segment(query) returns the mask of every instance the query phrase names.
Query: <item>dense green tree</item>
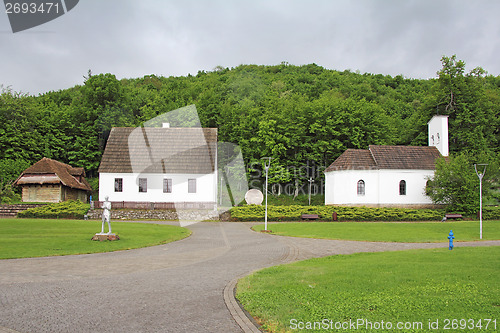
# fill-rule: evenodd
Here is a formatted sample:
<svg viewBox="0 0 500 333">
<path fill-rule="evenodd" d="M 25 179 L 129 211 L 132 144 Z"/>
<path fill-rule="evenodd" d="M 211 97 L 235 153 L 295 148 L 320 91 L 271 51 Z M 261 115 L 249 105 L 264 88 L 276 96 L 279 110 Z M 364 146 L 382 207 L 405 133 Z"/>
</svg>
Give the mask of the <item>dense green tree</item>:
<svg viewBox="0 0 500 333">
<path fill-rule="evenodd" d="M 2 159 L 0 162 L 0 203 L 9 203 L 12 201 L 20 201 L 19 191 L 16 192 L 12 185 L 12 184 L 19 176 L 25 169 L 29 167 L 29 163 L 23 160 L 19 159 Z"/>
<path fill-rule="evenodd" d="M 121 83 L 116 79 L 115 75 L 108 73 L 105 74 L 93 75 L 86 80 L 82 89 L 83 96 L 86 104 L 95 109 L 99 107 L 104 107 L 108 105 L 115 105 L 120 103 L 123 99 L 123 88 Z"/>
<path fill-rule="evenodd" d="M 465 62 L 456 58 L 456 54 L 450 57 L 443 56 L 441 60 L 443 67 L 438 73 L 439 79 L 438 92 L 436 96 L 439 100 L 436 109 L 440 114 L 449 115 L 450 129 L 450 151 L 454 152 L 465 151 L 469 151 L 473 152 L 498 149 L 498 139 L 495 134 L 498 132 L 498 120 L 492 111 L 493 105 L 487 96 L 484 77 L 485 71 L 481 68 L 476 68 L 465 75 Z"/>
</svg>

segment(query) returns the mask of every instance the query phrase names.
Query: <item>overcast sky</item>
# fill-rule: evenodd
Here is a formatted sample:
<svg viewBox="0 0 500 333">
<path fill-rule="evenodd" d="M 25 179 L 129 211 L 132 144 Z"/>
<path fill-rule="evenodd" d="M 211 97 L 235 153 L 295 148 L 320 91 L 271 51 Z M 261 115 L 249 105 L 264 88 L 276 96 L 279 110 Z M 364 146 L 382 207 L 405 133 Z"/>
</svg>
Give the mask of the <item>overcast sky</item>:
<svg viewBox="0 0 500 333">
<path fill-rule="evenodd" d="M 495 0 L 237 0 L 81 0 L 78 5 L 61 17 L 40 26 L 13 34 L 5 10 L 0 11 L 0 84 L 21 92 L 35 94 L 68 88 L 83 83 L 83 77 L 90 68 L 93 73 L 113 73 L 120 79 L 141 77 L 145 75 L 182 76 L 196 73 L 200 70 L 211 71 L 217 66 L 233 67 L 243 64 L 275 65 L 284 61 L 296 65 L 315 63 L 328 69 L 357 71 L 396 76 L 400 74 L 409 78 L 433 78 L 441 66 L 440 57 L 456 54 L 458 58 L 465 61 L 467 71 L 479 65 L 496 77 L 500 72 L 500 1 Z"/>
</svg>

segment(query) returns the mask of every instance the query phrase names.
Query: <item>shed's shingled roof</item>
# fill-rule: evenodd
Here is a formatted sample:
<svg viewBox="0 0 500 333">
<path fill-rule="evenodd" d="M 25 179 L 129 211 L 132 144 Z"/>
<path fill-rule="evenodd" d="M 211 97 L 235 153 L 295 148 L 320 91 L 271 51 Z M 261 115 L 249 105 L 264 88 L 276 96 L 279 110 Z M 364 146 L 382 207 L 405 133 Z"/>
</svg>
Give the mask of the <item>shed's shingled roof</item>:
<svg viewBox="0 0 500 333">
<path fill-rule="evenodd" d="M 426 146 L 388 146 L 370 145 L 368 149 L 348 149 L 331 164 L 324 172 L 339 170 L 356 170 L 379 169 L 402 169 L 425 170 L 434 170 L 436 161 L 441 155 L 436 147 Z"/>
<path fill-rule="evenodd" d="M 213 173 L 215 166 L 217 139 L 217 128 L 155 128 L 141 127 L 135 128 L 121 127 L 112 128 L 99 168 L 99 173 L 173 173 L 202 174 Z"/>
<path fill-rule="evenodd" d="M 85 178 L 85 172 L 83 168 L 76 168 L 61 162 L 45 157 L 42 159 L 23 171 L 14 184 L 18 185 L 33 184 L 56 183 L 61 183 L 68 187 L 88 191 L 92 191 L 91 187 Z"/>
</svg>

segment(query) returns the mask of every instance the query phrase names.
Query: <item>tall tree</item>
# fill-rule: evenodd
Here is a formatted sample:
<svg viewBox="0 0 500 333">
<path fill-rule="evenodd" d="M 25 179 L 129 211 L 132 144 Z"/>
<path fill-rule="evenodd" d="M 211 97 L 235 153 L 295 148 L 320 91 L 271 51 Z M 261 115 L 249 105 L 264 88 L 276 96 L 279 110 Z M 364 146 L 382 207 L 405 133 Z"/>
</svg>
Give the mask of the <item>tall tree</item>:
<svg viewBox="0 0 500 333">
<path fill-rule="evenodd" d="M 484 77 L 485 71 L 481 68 L 476 68 L 467 74 L 465 74 L 465 62 L 461 60 L 457 60 L 456 55 L 449 57 L 443 56 L 441 60 L 443 68 L 438 73 L 439 90 L 437 96 L 439 100 L 436 108 L 439 113 L 450 116 L 450 151 L 454 152 L 465 151 L 471 151 L 476 152 L 493 149 L 491 143 L 498 142 L 494 134 L 497 129 L 492 125 L 498 123 L 491 111 L 493 105 L 487 98 L 484 82 Z"/>
</svg>

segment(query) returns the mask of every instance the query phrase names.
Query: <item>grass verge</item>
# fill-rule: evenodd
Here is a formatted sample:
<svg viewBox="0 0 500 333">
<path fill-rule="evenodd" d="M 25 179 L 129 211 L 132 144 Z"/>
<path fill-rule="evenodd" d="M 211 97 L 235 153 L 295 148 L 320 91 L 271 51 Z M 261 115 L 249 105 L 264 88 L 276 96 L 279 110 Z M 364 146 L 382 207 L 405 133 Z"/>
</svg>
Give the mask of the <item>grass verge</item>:
<svg viewBox="0 0 500 333">
<path fill-rule="evenodd" d="M 475 241 L 479 240 L 479 231 L 480 229 L 478 221 L 458 221 L 456 222 L 426 222 L 412 223 L 390 222 L 385 223 L 353 222 L 331 223 L 312 222 L 292 223 L 274 223 L 268 225 L 268 230 L 277 235 L 311 238 L 353 240 L 366 241 L 401 242 L 448 242 L 447 236 L 452 229 L 456 240 L 454 241 Z M 483 240 L 500 240 L 500 221 L 483 221 Z M 264 229 L 264 225 L 257 225 L 252 228 L 258 232 Z"/>
<path fill-rule="evenodd" d="M 119 241 L 110 241 L 100 242 L 91 240 L 92 236 L 101 230 L 101 221 L 61 220 L 33 219 L 0 219 L 0 259 L 35 257 L 95 253 L 106 252 L 138 248 L 162 244 L 178 240 L 190 236 L 190 231 L 184 228 L 166 225 L 119 222 L 112 222 L 112 231 L 121 237 Z"/>
<path fill-rule="evenodd" d="M 364 253 L 349 255 L 339 255 L 268 268 L 249 275 L 239 281 L 236 296 L 243 305 L 269 332 L 370 331 L 443 332 L 453 328 L 465 330 L 461 320 L 466 318 L 465 331 L 480 330 L 478 324 L 484 330 L 488 319 L 494 320 L 486 331 L 496 331 L 500 325 L 500 285 L 497 280 L 500 264 L 500 247 L 480 247 L 476 248 L 457 248 L 452 251 L 446 249 L 418 250 L 378 253 Z M 382 321 L 387 327 L 392 326 L 390 330 L 380 329 Z M 410 324 L 402 329 L 397 328 L 398 323 Z M 429 328 L 430 323 L 435 324 L 438 320 L 437 329 Z M 379 330 L 367 323 L 378 323 Z M 354 329 L 349 323 L 362 324 Z"/>
</svg>

